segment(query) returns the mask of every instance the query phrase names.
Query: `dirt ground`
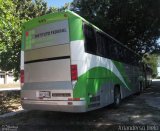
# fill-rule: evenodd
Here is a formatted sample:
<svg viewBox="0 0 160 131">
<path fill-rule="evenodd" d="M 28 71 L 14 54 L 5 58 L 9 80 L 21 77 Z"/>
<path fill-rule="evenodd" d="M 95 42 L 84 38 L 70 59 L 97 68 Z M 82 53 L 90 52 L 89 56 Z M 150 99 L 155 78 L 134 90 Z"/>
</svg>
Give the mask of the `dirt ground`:
<svg viewBox="0 0 160 131">
<path fill-rule="evenodd" d="M 9 125 L 15 126 L 20 130 L 27 130 L 25 131 L 32 130 L 44 131 L 53 130 L 75 130 L 73 131 L 80 130 L 128 130 L 128 128 L 133 130 L 154 131 L 160 131 L 160 81 L 154 81 L 152 85 L 152 87 L 146 89 L 143 94 L 142 94 L 138 96 L 137 95 L 133 95 L 123 100 L 119 108 L 115 110 L 112 106 L 108 106 L 104 108 L 97 110 L 85 113 L 75 113 L 77 114 L 71 113 L 54 112 L 48 111 L 30 111 L 18 114 L 12 117 L 0 118 L 0 125 L 4 126 L 5 125 Z"/>
<path fill-rule="evenodd" d="M 0 88 L 15 88 L 20 87 L 20 83 L 16 83 L 12 84 L 0 84 Z"/>
<path fill-rule="evenodd" d="M 0 91 L 0 115 L 11 112 L 16 111 L 20 108 L 21 108 L 20 99 L 20 91 L 4 91 L 6 92 Z"/>
</svg>

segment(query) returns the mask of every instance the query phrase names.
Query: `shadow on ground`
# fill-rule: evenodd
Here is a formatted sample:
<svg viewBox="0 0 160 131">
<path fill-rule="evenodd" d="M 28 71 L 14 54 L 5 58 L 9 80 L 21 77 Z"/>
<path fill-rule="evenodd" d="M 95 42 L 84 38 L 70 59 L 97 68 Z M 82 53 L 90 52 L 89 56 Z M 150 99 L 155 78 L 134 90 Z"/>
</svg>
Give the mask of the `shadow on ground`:
<svg viewBox="0 0 160 131">
<path fill-rule="evenodd" d="M 20 91 L 1 91 L 0 94 L 0 115 L 10 112 L 12 112 L 16 110 L 18 110 L 18 109 L 20 106 Z"/>
</svg>

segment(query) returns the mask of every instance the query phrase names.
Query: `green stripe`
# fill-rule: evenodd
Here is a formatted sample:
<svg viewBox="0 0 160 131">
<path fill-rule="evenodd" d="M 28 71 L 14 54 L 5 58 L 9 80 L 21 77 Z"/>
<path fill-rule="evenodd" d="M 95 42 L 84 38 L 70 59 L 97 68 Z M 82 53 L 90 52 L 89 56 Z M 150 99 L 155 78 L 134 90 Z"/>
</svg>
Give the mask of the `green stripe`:
<svg viewBox="0 0 160 131">
<path fill-rule="evenodd" d="M 125 82 L 128 86 L 130 88 L 132 88 L 132 85 L 127 74 L 125 69 L 125 65 L 123 63 L 115 61 L 112 60 L 112 61 L 120 73 L 123 78 Z"/>
<path fill-rule="evenodd" d="M 74 17 L 70 18 L 69 19 L 69 25 L 70 37 L 70 41 L 79 40 L 83 40 L 84 39 L 82 27 L 82 20 L 78 18 Z"/>
<path fill-rule="evenodd" d="M 87 102 L 88 105 L 90 103 L 88 94 L 96 95 L 99 90 L 100 90 L 103 85 L 109 83 L 118 84 L 124 87 L 125 87 L 124 83 L 111 71 L 106 68 L 102 67 L 95 67 L 89 70 L 78 78 L 78 80 L 74 88 L 73 93 L 73 97 L 78 98 L 85 98 Z"/>
</svg>

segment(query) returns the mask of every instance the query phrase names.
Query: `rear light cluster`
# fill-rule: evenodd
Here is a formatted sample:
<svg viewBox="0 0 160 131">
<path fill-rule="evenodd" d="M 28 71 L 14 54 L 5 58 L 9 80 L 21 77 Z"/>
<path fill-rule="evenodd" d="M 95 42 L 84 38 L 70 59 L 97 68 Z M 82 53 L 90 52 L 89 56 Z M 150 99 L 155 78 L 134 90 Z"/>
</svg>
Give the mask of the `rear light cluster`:
<svg viewBox="0 0 160 131">
<path fill-rule="evenodd" d="M 78 78 L 77 65 L 71 65 L 71 80 L 73 81 L 78 79 Z"/>
<path fill-rule="evenodd" d="M 80 101 L 80 98 L 68 98 L 68 101 Z"/>
<path fill-rule="evenodd" d="M 78 98 L 68 98 L 68 105 L 73 105 L 73 101 L 80 101 L 82 99 Z"/>
<path fill-rule="evenodd" d="M 20 73 L 20 79 L 21 83 L 24 83 L 24 70 L 21 70 Z"/>
</svg>

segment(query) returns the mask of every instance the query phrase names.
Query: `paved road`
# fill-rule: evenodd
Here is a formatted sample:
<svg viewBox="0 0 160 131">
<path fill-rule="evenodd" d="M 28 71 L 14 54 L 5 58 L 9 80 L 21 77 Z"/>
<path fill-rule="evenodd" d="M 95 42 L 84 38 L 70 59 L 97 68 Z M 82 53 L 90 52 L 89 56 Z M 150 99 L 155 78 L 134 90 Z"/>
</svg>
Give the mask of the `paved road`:
<svg viewBox="0 0 160 131">
<path fill-rule="evenodd" d="M 20 129 L 27 130 L 43 130 L 47 128 L 51 130 L 55 130 L 59 129 L 64 130 L 70 130 L 70 128 L 73 130 L 89 130 L 93 129 L 98 130 L 114 129 L 118 130 L 122 129 L 122 128 L 118 126 L 129 125 L 140 125 L 143 130 L 148 127 L 143 127 L 143 125 L 149 126 L 151 129 L 153 125 L 157 126 L 153 127 L 156 131 L 160 130 L 159 124 L 160 126 L 160 81 L 154 81 L 151 88 L 147 88 L 144 92 L 144 93 L 139 96 L 135 95 L 129 97 L 123 100 L 119 108 L 115 109 L 111 106 L 106 107 L 98 110 L 86 113 L 82 113 L 78 114 L 71 113 L 51 112 L 52 111 L 47 112 L 43 111 L 30 111 L 18 114 L 14 116 L 1 119 L 0 117 L 0 125 L 18 125 Z"/>
</svg>

